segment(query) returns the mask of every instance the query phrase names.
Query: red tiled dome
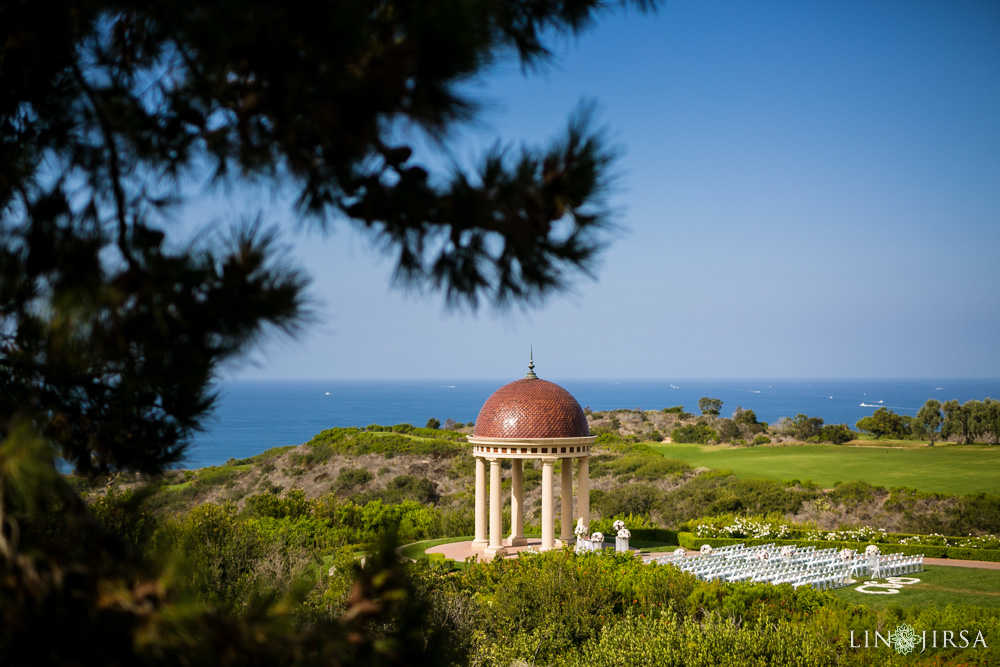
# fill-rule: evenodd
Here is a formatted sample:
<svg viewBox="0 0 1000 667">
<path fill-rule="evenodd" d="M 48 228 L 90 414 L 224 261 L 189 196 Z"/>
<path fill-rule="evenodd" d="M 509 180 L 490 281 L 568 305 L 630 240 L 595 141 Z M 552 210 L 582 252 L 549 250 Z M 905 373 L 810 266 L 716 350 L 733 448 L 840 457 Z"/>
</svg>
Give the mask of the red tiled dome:
<svg viewBox="0 0 1000 667">
<path fill-rule="evenodd" d="M 480 411 L 474 427 L 474 436 L 488 438 L 558 438 L 585 437 L 590 435 L 587 420 L 580 405 L 568 391 L 556 384 L 544 380 L 527 378 L 512 382 L 500 388 L 487 399 Z"/>
</svg>

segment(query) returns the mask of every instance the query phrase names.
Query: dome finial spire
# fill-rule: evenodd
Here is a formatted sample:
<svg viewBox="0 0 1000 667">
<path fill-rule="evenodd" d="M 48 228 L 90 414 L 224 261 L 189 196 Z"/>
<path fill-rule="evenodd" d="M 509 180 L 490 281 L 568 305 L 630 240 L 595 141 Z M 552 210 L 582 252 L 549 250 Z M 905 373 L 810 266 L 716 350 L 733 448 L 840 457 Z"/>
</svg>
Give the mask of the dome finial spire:
<svg viewBox="0 0 1000 667">
<path fill-rule="evenodd" d="M 529 359 L 528 372 L 525 377 L 525 379 L 537 379 L 537 375 L 534 373 L 533 354 L 533 346 L 530 349 Z"/>
</svg>

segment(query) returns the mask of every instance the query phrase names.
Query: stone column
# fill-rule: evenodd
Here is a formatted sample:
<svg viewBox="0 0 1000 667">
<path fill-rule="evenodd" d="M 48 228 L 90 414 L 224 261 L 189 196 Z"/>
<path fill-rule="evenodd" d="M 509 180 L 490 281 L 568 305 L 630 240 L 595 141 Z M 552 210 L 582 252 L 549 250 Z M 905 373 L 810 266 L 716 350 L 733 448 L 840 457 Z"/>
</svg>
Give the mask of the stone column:
<svg viewBox="0 0 1000 667">
<path fill-rule="evenodd" d="M 546 551 L 554 548 L 554 512 L 553 503 L 554 493 L 553 489 L 554 483 L 554 465 L 555 459 L 542 459 L 542 524 L 541 528 L 542 536 L 541 551 Z"/>
<path fill-rule="evenodd" d="M 486 467 L 486 461 L 481 457 L 475 457 L 475 538 L 472 544 L 473 548 L 485 548 L 488 544 L 487 534 Z"/>
<path fill-rule="evenodd" d="M 577 513 L 578 517 L 582 517 L 584 526 L 589 526 L 590 513 L 589 496 L 589 456 L 578 458 L 577 486 L 578 490 L 577 509 Z"/>
<path fill-rule="evenodd" d="M 502 555 L 506 553 L 506 549 L 502 544 L 502 508 L 501 485 L 501 460 L 496 458 L 490 458 L 490 490 L 489 545 L 484 554 L 488 556 Z"/>
<path fill-rule="evenodd" d="M 571 458 L 563 458 L 561 461 L 562 466 L 561 473 L 561 492 L 560 539 L 563 544 L 569 544 L 573 538 L 573 530 L 575 522 L 572 516 L 572 470 L 573 462 Z"/>
<path fill-rule="evenodd" d="M 523 478 L 523 460 L 514 458 L 516 459 L 512 459 L 511 492 L 511 523 L 510 546 L 522 546 L 527 544 L 527 540 L 524 536 L 523 523 L 523 486 L 522 482 Z"/>
</svg>

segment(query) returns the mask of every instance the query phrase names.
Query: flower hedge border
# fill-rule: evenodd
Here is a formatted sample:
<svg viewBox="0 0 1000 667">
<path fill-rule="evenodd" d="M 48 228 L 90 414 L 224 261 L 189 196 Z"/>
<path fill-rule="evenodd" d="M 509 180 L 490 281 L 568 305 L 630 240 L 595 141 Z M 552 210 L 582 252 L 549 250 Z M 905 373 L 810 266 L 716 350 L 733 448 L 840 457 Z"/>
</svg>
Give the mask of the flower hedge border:
<svg viewBox="0 0 1000 667">
<path fill-rule="evenodd" d="M 739 538 L 715 538 L 701 537 L 689 532 L 678 532 L 677 536 L 680 544 L 689 549 L 698 550 L 703 543 L 716 547 L 742 543 L 748 546 L 773 543 L 777 546 L 789 545 L 802 546 L 813 546 L 817 548 L 854 549 L 861 554 L 871 542 L 819 541 Z M 876 543 L 884 553 L 902 553 L 908 555 L 922 555 L 929 558 L 944 558 L 990 562 L 1000 562 L 1000 549 L 981 549 L 920 544 L 908 545 Z"/>
</svg>

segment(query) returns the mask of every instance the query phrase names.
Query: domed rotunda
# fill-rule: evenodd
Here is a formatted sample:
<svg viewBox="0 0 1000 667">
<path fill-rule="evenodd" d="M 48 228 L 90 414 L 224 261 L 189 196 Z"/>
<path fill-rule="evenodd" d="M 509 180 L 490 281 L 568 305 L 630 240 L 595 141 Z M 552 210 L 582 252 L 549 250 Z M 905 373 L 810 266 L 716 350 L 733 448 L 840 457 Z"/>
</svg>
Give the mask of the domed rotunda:
<svg viewBox="0 0 1000 667">
<path fill-rule="evenodd" d="M 556 547 L 554 520 L 554 464 L 561 460 L 561 485 L 560 542 L 569 543 L 573 538 L 574 515 L 572 503 L 573 461 L 577 462 L 577 494 L 576 517 L 582 517 L 584 524 L 589 524 L 589 467 L 590 448 L 596 437 L 590 435 L 586 416 L 576 399 L 561 386 L 536 377 L 532 357 L 525 378 L 506 384 L 491 395 L 480 410 L 472 435 L 468 439 L 473 446 L 476 468 L 475 509 L 475 538 L 472 548 L 483 549 L 486 556 L 504 555 L 509 547 L 524 546 L 527 542 L 523 533 L 523 497 L 522 490 L 523 460 L 538 459 L 542 466 L 542 551 Z M 511 459 L 511 531 L 506 545 L 502 536 L 501 463 L 503 459 Z M 486 462 L 490 465 L 489 535 L 487 539 Z"/>
</svg>

